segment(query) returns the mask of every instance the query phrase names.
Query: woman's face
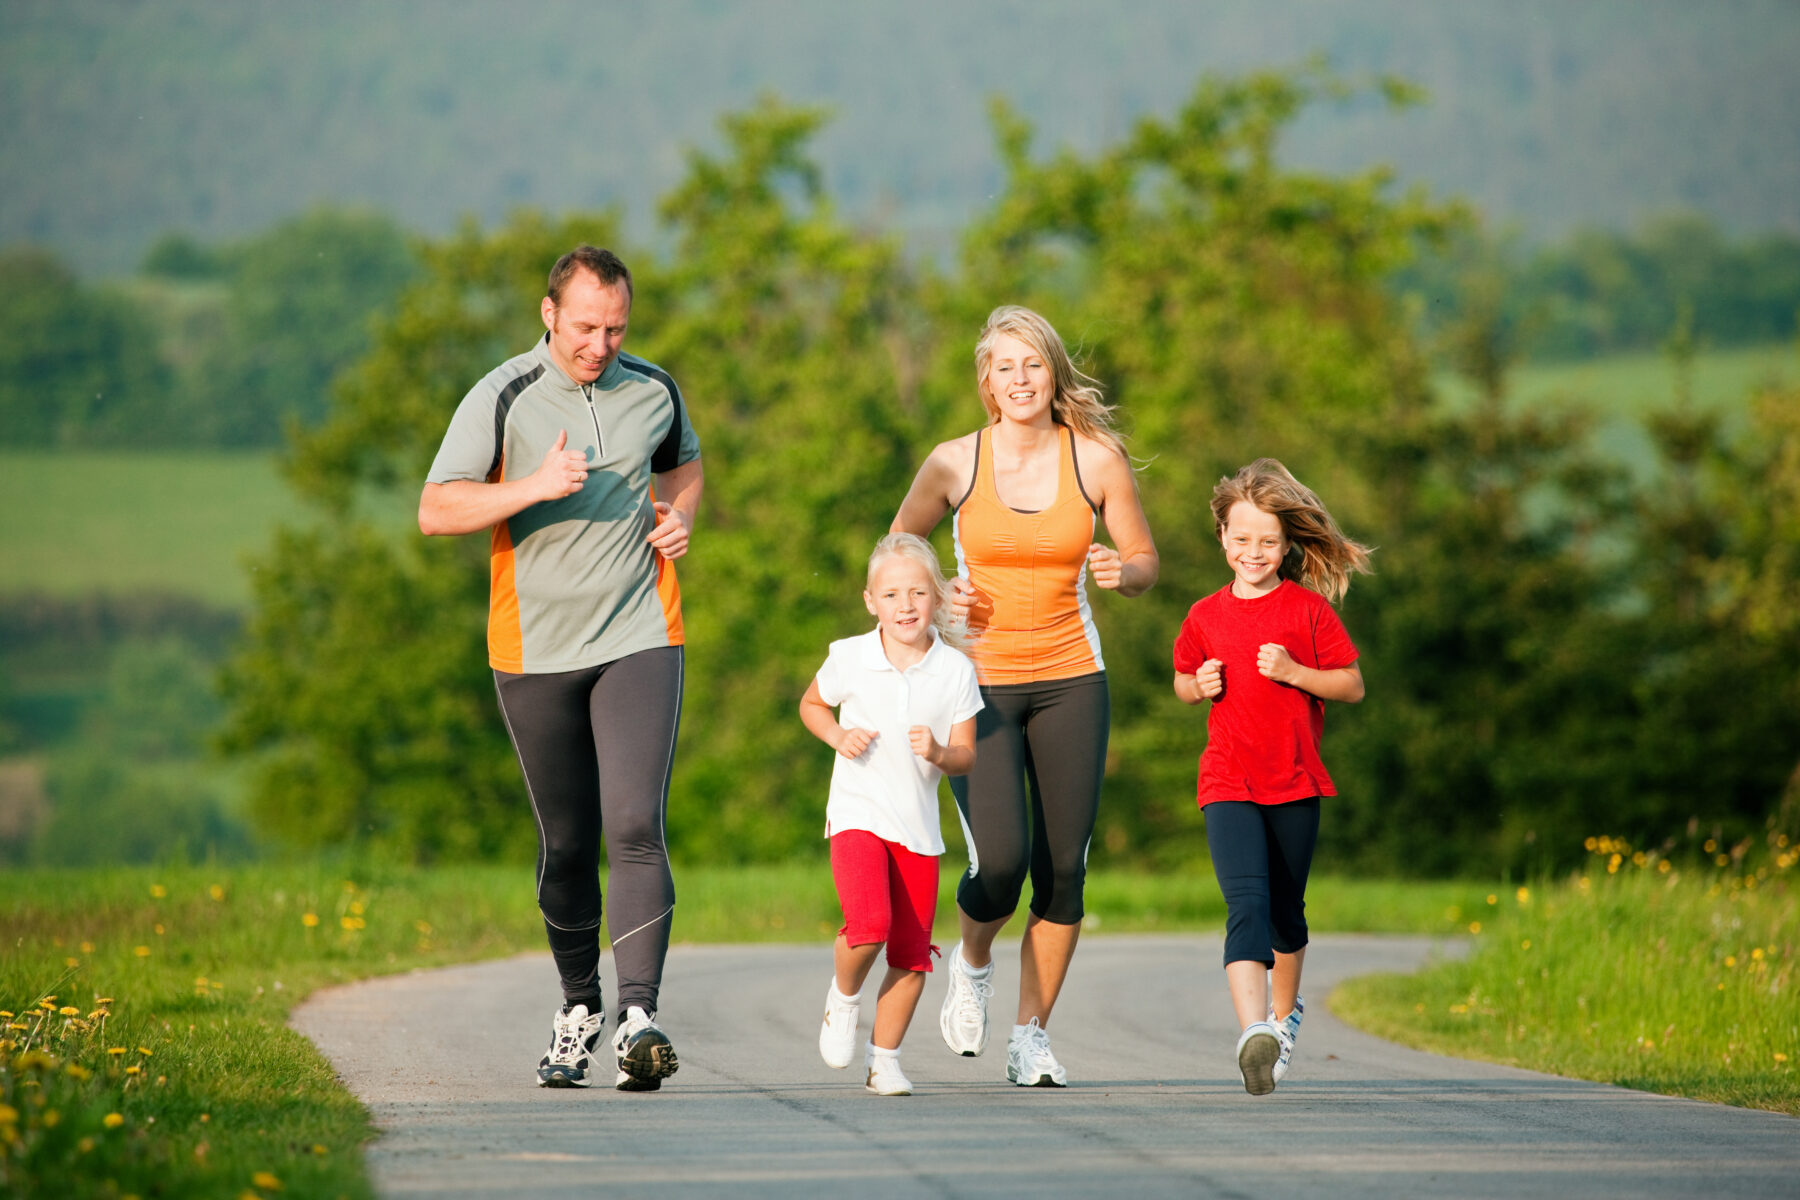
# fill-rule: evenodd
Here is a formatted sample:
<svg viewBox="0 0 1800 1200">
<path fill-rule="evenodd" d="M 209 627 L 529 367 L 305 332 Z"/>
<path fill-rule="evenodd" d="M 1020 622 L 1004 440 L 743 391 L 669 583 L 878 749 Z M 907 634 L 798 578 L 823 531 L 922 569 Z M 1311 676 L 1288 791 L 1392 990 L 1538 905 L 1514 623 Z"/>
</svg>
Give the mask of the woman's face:
<svg viewBox="0 0 1800 1200">
<path fill-rule="evenodd" d="M 985 386 L 989 395 L 1003 417 L 1023 424 L 1035 424 L 1049 418 L 1054 391 L 1054 383 L 1047 359 L 1026 342 L 1010 334 L 1000 333 L 995 338 L 991 349 Z"/>
</svg>

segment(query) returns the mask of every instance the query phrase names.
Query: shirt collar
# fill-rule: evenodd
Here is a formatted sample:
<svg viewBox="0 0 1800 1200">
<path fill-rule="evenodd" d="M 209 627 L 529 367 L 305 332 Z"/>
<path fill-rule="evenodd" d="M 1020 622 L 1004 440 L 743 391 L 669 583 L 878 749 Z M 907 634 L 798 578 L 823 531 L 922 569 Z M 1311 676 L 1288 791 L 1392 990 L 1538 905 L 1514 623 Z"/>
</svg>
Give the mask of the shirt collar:
<svg viewBox="0 0 1800 1200">
<path fill-rule="evenodd" d="M 579 385 L 568 375 L 556 361 L 549 348 L 550 333 L 546 331 L 538 340 L 533 351 L 536 360 L 544 369 L 546 374 L 558 386 L 571 392 L 582 391 L 586 385 Z M 611 390 L 622 370 L 622 352 L 613 358 L 601 375 L 591 386 L 600 391 Z"/>
<path fill-rule="evenodd" d="M 857 639 L 860 665 L 869 670 L 886 670 L 900 673 L 887 657 L 882 646 L 879 627 Z M 921 660 L 909 669 L 935 673 L 944 658 L 941 636 L 934 626 L 930 631 L 931 645 Z"/>
</svg>

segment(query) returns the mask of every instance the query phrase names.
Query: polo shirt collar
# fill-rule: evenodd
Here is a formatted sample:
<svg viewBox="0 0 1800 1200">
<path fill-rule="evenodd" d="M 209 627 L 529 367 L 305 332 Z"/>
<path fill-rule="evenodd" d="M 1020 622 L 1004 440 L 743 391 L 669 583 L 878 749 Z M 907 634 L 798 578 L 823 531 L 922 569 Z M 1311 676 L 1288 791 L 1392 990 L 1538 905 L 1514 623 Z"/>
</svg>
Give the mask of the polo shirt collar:
<svg viewBox="0 0 1800 1200">
<path fill-rule="evenodd" d="M 861 666 L 870 670 L 885 670 L 899 672 L 887 657 L 882 647 L 880 631 L 877 627 L 859 638 L 858 652 Z M 920 670 L 936 674 L 945 657 L 939 632 L 934 626 L 930 631 L 931 645 L 922 659 L 908 670 Z"/>
<path fill-rule="evenodd" d="M 536 360 L 544 369 L 547 377 L 559 387 L 571 392 L 582 392 L 583 386 L 575 382 L 556 361 L 549 348 L 550 333 L 546 331 L 538 340 L 533 351 Z M 599 391 L 610 390 L 617 382 L 623 370 L 622 353 L 615 356 L 592 386 Z"/>
</svg>

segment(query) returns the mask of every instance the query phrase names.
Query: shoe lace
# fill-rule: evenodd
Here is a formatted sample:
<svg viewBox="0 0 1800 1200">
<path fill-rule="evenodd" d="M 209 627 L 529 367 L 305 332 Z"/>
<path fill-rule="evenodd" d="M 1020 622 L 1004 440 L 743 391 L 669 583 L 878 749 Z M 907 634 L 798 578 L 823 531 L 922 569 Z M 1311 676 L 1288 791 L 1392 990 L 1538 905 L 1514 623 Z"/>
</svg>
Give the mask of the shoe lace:
<svg viewBox="0 0 1800 1200">
<path fill-rule="evenodd" d="M 977 978 L 958 972 L 960 986 L 956 989 L 955 1006 L 955 1015 L 958 1020 L 973 1023 L 980 1022 L 985 1012 L 985 1006 L 993 991 L 991 982 L 986 979 Z"/>
<path fill-rule="evenodd" d="M 561 1063 L 574 1062 L 584 1051 L 582 1043 L 582 1021 L 570 1013 L 559 1013 L 553 1021 L 553 1037 L 552 1060 Z"/>
<path fill-rule="evenodd" d="M 1038 1022 L 1037 1018 L 1033 1017 L 1024 1029 L 1021 1041 L 1021 1055 L 1038 1062 L 1055 1061 L 1051 1051 L 1048 1033 Z"/>
</svg>

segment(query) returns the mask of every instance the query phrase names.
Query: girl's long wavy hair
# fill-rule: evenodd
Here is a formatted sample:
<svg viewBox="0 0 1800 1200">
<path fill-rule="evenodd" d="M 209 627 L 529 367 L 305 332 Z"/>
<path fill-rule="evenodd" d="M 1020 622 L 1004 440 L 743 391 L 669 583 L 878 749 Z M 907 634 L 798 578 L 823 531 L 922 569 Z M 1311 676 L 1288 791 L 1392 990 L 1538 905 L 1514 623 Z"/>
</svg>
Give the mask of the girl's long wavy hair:
<svg viewBox="0 0 1800 1200">
<path fill-rule="evenodd" d="M 936 553 L 928 542 L 914 534 L 895 532 L 886 535 L 878 542 L 870 557 L 865 585 L 867 590 L 879 565 L 891 557 L 907 558 L 925 567 L 932 584 L 934 595 L 932 624 L 942 641 L 957 649 L 965 648 L 970 639 L 965 623 L 956 617 L 951 603 L 949 586 Z"/>
<path fill-rule="evenodd" d="M 1051 406 L 1052 419 L 1083 436 L 1111 447 L 1129 461 L 1123 438 L 1116 429 L 1112 407 L 1104 402 L 1101 384 L 1076 368 L 1061 337 L 1044 317 L 1029 308 L 1006 304 L 991 311 L 974 348 L 978 393 L 992 425 L 1000 421 L 1000 410 L 987 388 L 994 342 L 999 335 L 1007 334 L 1020 339 L 1045 359 L 1051 370 L 1055 390 Z"/>
<path fill-rule="evenodd" d="M 1345 536 L 1316 494 L 1296 479 L 1278 460 L 1264 457 L 1219 480 L 1212 494 L 1211 507 L 1217 538 L 1223 538 L 1232 506 L 1242 501 L 1278 518 L 1289 545 L 1279 569 L 1280 577 L 1296 581 L 1338 604 L 1346 593 L 1352 572 L 1369 573 L 1371 549 Z"/>
</svg>

